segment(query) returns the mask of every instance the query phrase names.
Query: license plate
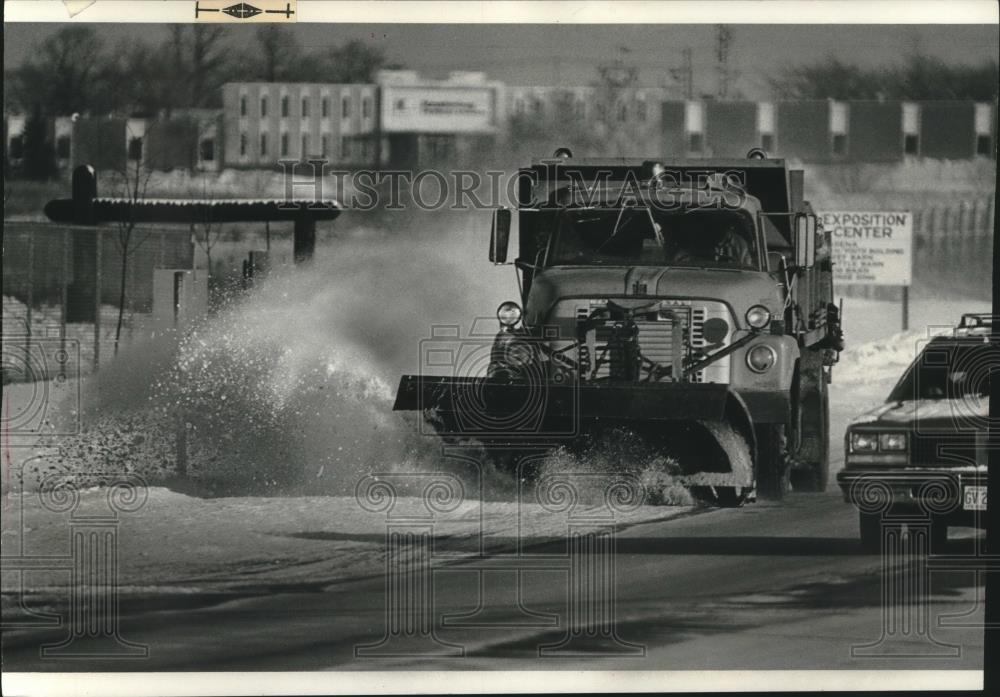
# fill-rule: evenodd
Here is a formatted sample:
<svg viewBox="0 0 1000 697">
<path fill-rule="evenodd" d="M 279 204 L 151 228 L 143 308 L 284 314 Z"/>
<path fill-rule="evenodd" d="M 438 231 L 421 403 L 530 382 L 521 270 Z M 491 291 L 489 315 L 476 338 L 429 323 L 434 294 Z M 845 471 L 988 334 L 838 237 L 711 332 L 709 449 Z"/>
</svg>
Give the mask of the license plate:
<svg viewBox="0 0 1000 697">
<path fill-rule="evenodd" d="M 965 486 L 963 494 L 963 510 L 981 510 L 985 511 L 987 507 L 987 486 Z"/>
</svg>

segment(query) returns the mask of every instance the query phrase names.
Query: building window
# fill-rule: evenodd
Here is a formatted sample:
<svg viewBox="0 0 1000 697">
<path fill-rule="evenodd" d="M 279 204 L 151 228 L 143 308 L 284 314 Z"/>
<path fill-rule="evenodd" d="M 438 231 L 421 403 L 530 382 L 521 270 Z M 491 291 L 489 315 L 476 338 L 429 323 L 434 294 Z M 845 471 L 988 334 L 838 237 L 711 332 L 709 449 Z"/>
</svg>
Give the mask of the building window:
<svg viewBox="0 0 1000 697">
<path fill-rule="evenodd" d="M 397 99 L 394 105 L 394 109 L 397 111 L 402 111 L 406 110 L 406 103 L 404 99 Z"/>
<path fill-rule="evenodd" d="M 247 117 L 247 99 L 245 95 L 240 95 L 240 117 Z"/>
<path fill-rule="evenodd" d="M 301 115 L 304 119 L 309 116 L 309 101 L 308 97 L 303 97 L 301 101 Z"/>
<path fill-rule="evenodd" d="M 641 122 L 645 122 L 647 117 L 647 106 L 645 100 L 638 100 L 636 107 L 636 112 L 637 120 Z"/>
<path fill-rule="evenodd" d="M 994 120 L 994 105 L 987 103 L 979 103 L 975 104 L 974 122 L 976 137 L 975 145 L 976 149 L 975 151 L 977 156 L 991 156 L 993 153 L 993 140 L 992 136 Z"/>
<path fill-rule="evenodd" d="M 619 105 L 618 112 L 618 120 L 621 122 L 626 122 L 628 113 L 627 110 L 627 105 L 623 103 Z"/>
<path fill-rule="evenodd" d="M 8 145 L 9 154 L 12 159 L 22 159 L 24 155 L 23 156 L 24 147 L 23 149 L 24 142 L 23 135 L 18 134 L 10 137 Z"/>
<path fill-rule="evenodd" d="M 846 134 L 840 133 L 835 133 L 832 137 L 832 151 L 834 155 L 842 156 L 847 154 L 847 138 Z"/>
<path fill-rule="evenodd" d="M 268 157 L 268 141 L 266 132 L 260 135 L 260 157 Z"/>
<path fill-rule="evenodd" d="M 915 134 L 904 134 L 903 150 L 905 155 L 914 156 L 919 155 L 919 137 Z"/>
<path fill-rule="evenodd" d="M 758 133 L 769 135 L 773 146 L 773 135 L 776 131 L 775 122 L 775 115 L 774 104 L 767 102 L 760 102 L 757 106 L 756 123 Z M 762 147 L 766 150 L 772 149 L 762 144 Z"/>
<path fill-rule="evenodd" d="M 325 135 L 321 135 L 321 158 L 328 158 L 328 136 L 324 134 Z"/>
<path fill-rule="evenodd" d="M 534 115 L 539 116 L 543 115 L 544 110 L 544 106 L 542 100 L 537 97 L 533 99 L 532 109 Z"/>
<path fill-rule="evenodd" d="M 829 114 L 829 130 L 831 134 L 831 147 L 832 153 L 836 156 L 846 156 L 848 148 L 849 116 L 848 105 L 843 102 L 831 102 Z"/>
<path fill-rule="evenodd" d="M 516 99 L 515 102 L 515 113 L 518 115 L 523 115 L 525 112 L 525 103 L 523 99 Z"/>
<path fill-rule="evenodd" d="M 343 161 L 349 161 L 351 157 L 351 143 L 350 139 L 346 136 L 342 136 L 340 144 L 340 159 Z"/>
<path fill-rule="evenodd" d="M 704 106 L 701 102 L 689 101 L 685 105 L 685 130 L 689 133 L 696 133 L 701 134 L 705 132 L 704 123 Z"/>
<path fill-rule="evenodd" d="M 289 99 L 287 95 L 281 96 L 281 117 L 284 118 L 289 116 Z"/>
<path fill-rule="evenodd" d="M 363 118 L 369 118 L 371 115 L 371 97 L 365 97 L 362 101 L 362 114 Z"/>
<path fill-rule="evenodd" d="M 688 133 L 688 150 L 693 153 L 701 153 L 703 146 L 703 137 L 701 133 L 697 132 Z"/>
<path fill-rule="evenodd" d="M 241 157 L 245 157 L 247 155 L 248 139 L 246 133 L 241 133 L 239 137 L 239 153 Z"/>
<path fill-rule="evenodd" d="M 342 117 L 346 118 L 350 117 L 351 111 L 351 102 L 350 97 L 346 96 L 342 100 Z"/>
<path fill-rule="evenodd" d="M 262 96 L 260 102 L 260 115 L 262 118 L 267 117 L 268 113 L 268 101 L 267 96 Z"/>
<path fill-rule="evenodd" d="M 128 159 L 135 161 L 139 161 L 142 159 L 143 139 L 140 137 L 133 137 L 129 139 L 127 151 L 128 151 Z"/>
<path fill-rule="evenodd" d="M 919 105 L 911 103 L 907 103 L 902 105 L 902 129 L 905 134 L 911 134 L 916 135 L 919 131 Z"/>
<path fill-rule="evenodd" d="M 287 131 L 281 134 L 280 141 L 280 155 L 283 157 L 288 155 L 289 144 Z"/>
<path fill-rule="evenodd" d="M 70 159 L 71 151 L 71 141 L 70 136 L 59 136 L 56 141 L 56 157 L 61 160 L 66 160 Z"/>
<path fill-rule="evenodd" d="M 309 138 L 308 134 L 303 134 L 301 137 L 301 155 L 304 160 L 309 156 Z"/>
<path fill-rule="evenodd" d="M 767 153 L 773 153 L 774 149 L 774 135 L 771 133 L 762 133 L 760 137 L 760 147 Z"/>
<path fill-rule="evenodd" d="M 329 100 L 327 97 L 323 97 L 321 101 L 321 114 L 322 118 L 327 118 L 329 110 Z"/>
<path fill-rule="evenodd" d="M 201 141 L 200 146 L 200 159 L 205 162 L 213 162 L 215 158 L 214 155 L 214 139 L 206 138 Z"/>
</svg>

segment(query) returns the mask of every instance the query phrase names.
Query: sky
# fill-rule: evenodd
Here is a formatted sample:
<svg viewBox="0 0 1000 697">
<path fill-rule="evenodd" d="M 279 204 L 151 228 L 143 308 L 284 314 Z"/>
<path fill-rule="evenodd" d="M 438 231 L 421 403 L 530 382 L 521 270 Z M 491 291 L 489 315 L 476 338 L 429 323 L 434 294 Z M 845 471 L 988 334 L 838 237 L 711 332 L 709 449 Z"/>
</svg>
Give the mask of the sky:
<svg viewBox="0 0 1000 697">
<path fill-rule="evenodd" d="M 639 68 L 639 83 L 650 86 L 672 86 L 668 71 L 681 65 L 684 47 L 693 50 L 695 94 L 715 92 L 715 25 L 417 25 L 301 24 L 294 25 L 301 45 L 318 49 L 356 38 L 382 47 L 390 60 L 435 77 L 452 70 L 480 70 L 511 85 L 551 84 L 584 85 L 593 82 L 598 64 L 612 60 L 626 47 L 625 59 Z M 996 25 L 732 25 L 731 65 L 738 71 L 736 86 L 748 99 L 768 97 L 767 78 L 787 66 L 808 63 L 829 56 L 868 67 L 896 63 L 913 50 L 953 63 L 976 63 L 997 58 L 1000 32 Z M 60 27 L 56 24 L 4 24 L 4 56 L 7 70 L 31 57 L 35 46 Z M 93 24 L 110 46 L 139 37 L 155 42 L 166 37 L 166 25 L 127 25 Z M 251 43 L 253 27 L 240 26 L 231 28 L 230 44 L 234 47 Z"/>
</svg>

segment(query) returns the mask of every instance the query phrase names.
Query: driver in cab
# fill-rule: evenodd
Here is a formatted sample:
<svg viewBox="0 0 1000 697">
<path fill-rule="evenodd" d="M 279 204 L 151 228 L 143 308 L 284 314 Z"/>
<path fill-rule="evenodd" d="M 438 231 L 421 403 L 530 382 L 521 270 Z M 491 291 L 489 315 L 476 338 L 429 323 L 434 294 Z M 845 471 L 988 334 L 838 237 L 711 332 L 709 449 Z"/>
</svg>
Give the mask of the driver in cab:
<svg viewBox="0 0 1000 697">
<path fill-rule="evenodd" d="M 742 268 L 749 268 L 753 266 L 753 256 L 749 245 L 736 223 L 728 223 L 720 227 L 706 227 L 696 230 L 687 230 L 682 234 L 673 237 L 673 244 L 667 245 L 666 258 L 668 264 L 687 265 L 696 265 L 704 263 L 731 265 Z M 656 223 L 658 237 L 663 229 Z"/>
</svg>

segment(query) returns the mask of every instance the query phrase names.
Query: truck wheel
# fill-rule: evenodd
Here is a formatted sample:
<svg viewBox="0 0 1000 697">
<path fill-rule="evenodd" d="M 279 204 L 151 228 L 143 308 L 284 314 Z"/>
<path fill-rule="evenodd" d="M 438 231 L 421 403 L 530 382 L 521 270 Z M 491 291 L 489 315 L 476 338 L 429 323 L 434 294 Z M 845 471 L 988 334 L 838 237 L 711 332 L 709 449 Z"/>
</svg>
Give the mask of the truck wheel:
<svg viewBox="0 0 1000 697">
<path fill-rule="evenodd" d="M 867 553 L 877 553 L 881 551 L 881 540 L 882 536 L 881 527 L 881 519 L 882 517 L 880 513 L 871 513 L 859 512 L 859 529 L 861 546 L 863 551 Z"/>
<path fill-rule="evenodd" d="M 753 466 L 750 447 L 745 435 L 728 423 L 722 422 L 700 422 L 706 439 L 699 441 L 689 437 L 685 441 L 687 445 L 694 447 L 696 453 L 679 458 L 683 462 L 696 462 L 703 466 L 705 474 L 712 475 L 730 470 L 734 486 L 724 486 L 720 484 L 704 485 L 698 483 L 699 475 L 697 471 L 685 472 L 690 477 L 688 488 L 692 497 L 702 505 L 724 507 L 738 507 L 747 501 L 752 492 Z"/>
<path fill-rule="evenodd" d="M 787 456 L 787 446 L 786 427 L 782 424 L 769 424 L 759 428 L 757 432 L 757 460 L 755 464 L 757 491 L 761 497 L 773 500 L 781 500 L 790 488 L 790 468 Z"/>
<path fill-rule="evenodd" d="M 824 492 L 827 486 L 829 471 L 829 398 L 828 387 L 823 373 L 820 355 L 811 352 L 802 359 L 802 380 L 800 394 L 800 421 L 802 430 L 800 446 L 795 458 L 799 466 L 791 472 L 793 490 L 809 492 Z"/>
</svg>

